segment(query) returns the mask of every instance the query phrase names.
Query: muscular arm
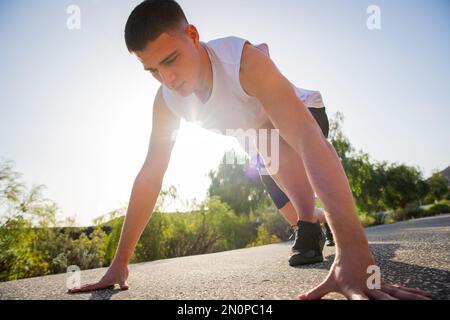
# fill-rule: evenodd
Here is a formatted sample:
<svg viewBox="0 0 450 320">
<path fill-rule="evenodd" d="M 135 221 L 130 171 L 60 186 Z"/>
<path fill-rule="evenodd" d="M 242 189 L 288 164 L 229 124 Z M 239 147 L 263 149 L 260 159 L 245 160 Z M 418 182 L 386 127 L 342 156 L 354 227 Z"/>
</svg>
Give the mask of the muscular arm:
<svg viewBox="0 0 450 320">
<path fill-rule="evenodd" d="M 270 59 L 259 50 L 247 43 L 244 48 L 241 65 L 241 73 L 240 78 L 243 89 L 250 95 L 259 99 L 275 128 L 279 129 L 280 134 L 291 147 L 301 156 L 304 161 L 308 177 L 317 194 L 324 204 L 326 211 L 330 213 L 330 224 L 334 232 L 338 250 L 343 250 L 349 246 L 357 246 L 368 251 L 367 241 L 364 235 L 363 230 L 359 221 L 347 178 L 339 159 L 333 147 L 323 136 L 313 117 L 301 100 L 297 96 L 291 84 L 281 73 Z"/>
<path fill-rule="evenodd" d="M 120 288 L 124 290 L 130 288 L 127 281 L 128 275 L 128 264 L 138 241 L 144 229 L 150 218 L 160 191 L 164 175 L 169 163 L 170 157 L 175 141 L 177 129 L 179 128 L 180 119 L 171 112 L 167 107 L 162 96 L 162 89 L 160 88 L 155 98 L 153 113 L 153 123 L 151 136 L 147 155 L 143 165 L 135 179 L 125 220 L 123 225 L 118 247 L 113 261 L 105 274 L 99 281 L 76 288 L 69 289 L 70 293 L 84 292 L 113 287 L 115 284 L 119 284 Z"/>
<path fill-rule="evenodd" d="M 327 218 L 336 240 L 336 257 L 325 280 L 310 291 L 299 296 L 300 299 L 318 299 L 330 292 L 340 292 L 349 299 L 428 299 L 432 296 L 429 292 L 383 283 L 379 289 L 369 289 L 367 285 L 367 268 L 375 263 L 368 246 L 368 242 L 358 218 L 353 198 L 346 175 L 336 152 L 333 147 L 323 136 L 313 117 L 303 103 L 296 95 L 293 87 L 264 53 L 250 45 L 245 45 L 242 57 L 240 78 L 243 89 L 250 95 L 259 99 L 274 127 L 278 129 L 282 137 L 299 155 L 303 159 L 308 177 L 315 191 L 324 204 L 326 210 L 329 214 Z"/>
<path fill-rule="evenodd" d="M 128 209 L 122 231 L 114 262 L 124 264 L 128 264 L 137 243 L 153 211 L 158 196 L 160 191 L 164 175 L 167 169 L 180 121 L 167 107 L 162 96 L 162 89 L 160 88 L 155 98 L 153 114 L 153 123 L 151 136 L 147 155 L 143 165 L 134 182 Z"/>
</svg>

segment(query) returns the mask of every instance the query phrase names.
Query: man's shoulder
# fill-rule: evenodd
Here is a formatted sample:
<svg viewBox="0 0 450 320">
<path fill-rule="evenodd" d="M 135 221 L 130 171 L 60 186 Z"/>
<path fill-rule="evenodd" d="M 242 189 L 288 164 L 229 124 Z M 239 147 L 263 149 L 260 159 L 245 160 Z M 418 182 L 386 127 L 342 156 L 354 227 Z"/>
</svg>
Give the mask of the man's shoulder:
<svg viewBox="0 0 450 320">
<path fill-rule="evenodd" d="M 230 64 L 234 64 L 238 63 L 240 58 L 243 46 L 247 40 L 243 38 L 235 36 L 229 36 L 220 38 L 209 41 L 206 44 L 207 48 L 213 51 L 215 56 L 220 62 Z"/>
<path fill-rule="evenodd" d="M 272 63 L 269 56 L 267 44 L 262 44 L 255 46 L 249 42 L 246 42 L 243 47 L 240 68 L 239 76 L 242 87 L 249 95 L 253 95 L 253 87 L 257 84 L 254 84 L 262 80 L 263 75 L 260 71 L 267 67 Z"/>
</svg>

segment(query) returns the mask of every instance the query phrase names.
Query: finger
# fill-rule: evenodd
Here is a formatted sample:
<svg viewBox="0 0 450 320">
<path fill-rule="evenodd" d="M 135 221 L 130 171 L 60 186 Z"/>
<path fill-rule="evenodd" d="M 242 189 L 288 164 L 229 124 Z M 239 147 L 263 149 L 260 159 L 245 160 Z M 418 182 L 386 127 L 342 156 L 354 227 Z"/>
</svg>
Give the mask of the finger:
<svg viewBox="0 0 450 320">
<path fill-rule="evenodd" d="M 109 284 L 105 284 L 101 282 L 99 282 L 92 284 L 88 284 L 83 286 L 79 288 L 75 288 L 69 289 L 68 293 L 74 293 L 87 292 L 102 289 L 110 289 L 114 288 L 114 285 Z"/>
<path fill-rule="evenodd" d="M 432 299 L 428 296 L 427 296 L 413 292 L 412 291 L 403 289 L 396 286 L 388 285 L 382 285 L 381 289 L 390 295 L 399 299 L 416 300 L 430 300 Z"/>
<path fill-rule="evenodd" d="M 399 300 L 395 297 L 394 297 L 387 293 L 380 290 L 372 290 L 374 289 L 366 291 L 367 296 L 371 299 L 376 300 Z"/>
<path fill-rule="evenodd" d="M 432 293 L 428 291 L 420 290 L 422 289 L 412 288 L 405 287 L 398 285 L 392 285 L 386 284 L 389 286 L 396 288 L 402 289 L 402 290 L 417 294 L 429 297 L 430 298 L 432 298 Z"/>
<path fill-rule="evenodd" d="M 309 291 L 298 296 L 299 301 L 300 300 L 316 300 L 320 299 L 327 294 L 333 291 L 328 281 L 324 281 L 316 287 Z"/>
</svg>

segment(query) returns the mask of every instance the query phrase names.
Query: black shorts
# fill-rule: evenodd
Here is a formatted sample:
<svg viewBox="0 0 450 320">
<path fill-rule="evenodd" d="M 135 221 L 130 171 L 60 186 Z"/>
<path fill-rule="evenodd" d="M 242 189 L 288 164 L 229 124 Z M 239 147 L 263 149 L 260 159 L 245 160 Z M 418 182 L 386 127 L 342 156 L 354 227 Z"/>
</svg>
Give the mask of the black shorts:
<svg viewBox="0 0 450 320">
<path fill-rule="evenodd" d="M 275 182 L 270 175 L 260 175 L 261 179 L 265 187 L 271 198 L 274 202 L 277 208 L 280 209 L 284 207 L 290 200 L 282 190 L 278 186 Z M 311 113 L 315 119 L 321 129 L 323 134 L 324 134 L 325 138 L 328 138 L 329 132 L 329 124 L 328 117 L 326 113 L 326 107 L 322 108 L 308 108 Z"/>
</svg>

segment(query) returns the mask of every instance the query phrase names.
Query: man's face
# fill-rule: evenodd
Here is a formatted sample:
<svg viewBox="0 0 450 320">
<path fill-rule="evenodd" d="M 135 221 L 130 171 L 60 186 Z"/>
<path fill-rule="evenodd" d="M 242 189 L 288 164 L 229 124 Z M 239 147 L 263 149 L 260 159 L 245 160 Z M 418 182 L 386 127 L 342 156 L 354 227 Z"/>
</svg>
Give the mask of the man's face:
<svg viewBox="0 0 450 320">
<path fill-rule="evenodd" d="M 178 34 L 172 33 L 163 33 L 155 40 L 148 43 L 144 50 L 133 52 L 143 64 L 145 70 L 151 73 L 153 77 L 165 86 L 183 96 L 189 96 L 196 88 L 199 80 L 200 72 L 199 36 L 197 31 L 194 26 L 189 25 L 184 32 Z"/>
</svg>

